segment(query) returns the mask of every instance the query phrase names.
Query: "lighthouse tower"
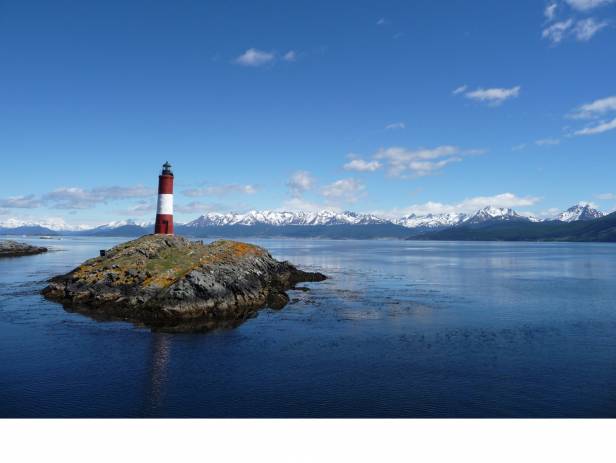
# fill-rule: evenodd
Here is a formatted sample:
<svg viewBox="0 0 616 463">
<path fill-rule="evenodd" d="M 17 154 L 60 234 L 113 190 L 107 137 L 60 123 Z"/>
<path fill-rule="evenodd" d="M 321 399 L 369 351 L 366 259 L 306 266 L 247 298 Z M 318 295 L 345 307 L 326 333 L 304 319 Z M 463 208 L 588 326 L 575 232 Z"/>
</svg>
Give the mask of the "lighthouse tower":
<svg viewBox="0 0 616 463">
<path fill-rule="evenodd" d="M 173 184 L 174 176 L 171 170 L 171 165 L 167 162 L 164 163 L 161 175 L 159 177 L 157 212 L 155 226 L 155 234 L 174 234 L 173 223 Z"/>
</svg>

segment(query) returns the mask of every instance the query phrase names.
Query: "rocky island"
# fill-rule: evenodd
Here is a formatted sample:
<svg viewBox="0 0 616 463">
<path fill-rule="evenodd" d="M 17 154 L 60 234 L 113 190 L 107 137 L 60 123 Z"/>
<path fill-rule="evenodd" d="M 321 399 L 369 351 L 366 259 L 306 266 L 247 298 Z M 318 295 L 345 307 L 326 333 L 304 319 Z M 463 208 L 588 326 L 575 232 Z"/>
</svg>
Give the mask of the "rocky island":
<svg viewBox="0 0 616 463">
<path fill-rule="evenodd" d="M 204 331 L 221 326 L 236 326 L 264 307 L 281 308 L 290 300 L 285 292 L 301 282 L 326 280 L 324 274 L 301 271 L 289 263 L 276 261 L 264 248 L 236 241 L 220 240 L 207 245 L 178 236 L 164 235 L 147 235 L 137 239 L 121 244 L 82 264 L 67 274 L 52 278 L 42 294 L 47 298 L 62 303 L 66 308 L 97 317 L 125 320 L 167 331 Z"/>
<path fill-rule="evenodd" d="M 47 247 L 42 247 L 34 246 L 24 243 L 14 241 L 10 240 L 0 240 L 0 257 L 14 257 L 21 256 L 38 254 L 43 253 L 48 251 Z"/>
</svg>

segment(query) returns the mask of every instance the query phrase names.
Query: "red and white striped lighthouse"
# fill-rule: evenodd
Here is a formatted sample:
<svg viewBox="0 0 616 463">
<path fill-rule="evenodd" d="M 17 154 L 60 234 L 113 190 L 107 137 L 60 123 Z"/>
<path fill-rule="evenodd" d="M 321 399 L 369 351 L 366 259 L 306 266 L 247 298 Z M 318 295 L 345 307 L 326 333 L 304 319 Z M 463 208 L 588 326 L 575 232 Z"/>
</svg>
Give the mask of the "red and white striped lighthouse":
<svg viewBox="0 0 616 463">
<path fill-rule="evenodd" d="M 171 165 L 167 162 L 165 162 L 161 175 L 159 176 L 158 197 L 157 212 L 155 226 L 155 234 L 174 234 L 173 221 L 173 184 L 174 176 L 171 170 Z"/>
</svg>

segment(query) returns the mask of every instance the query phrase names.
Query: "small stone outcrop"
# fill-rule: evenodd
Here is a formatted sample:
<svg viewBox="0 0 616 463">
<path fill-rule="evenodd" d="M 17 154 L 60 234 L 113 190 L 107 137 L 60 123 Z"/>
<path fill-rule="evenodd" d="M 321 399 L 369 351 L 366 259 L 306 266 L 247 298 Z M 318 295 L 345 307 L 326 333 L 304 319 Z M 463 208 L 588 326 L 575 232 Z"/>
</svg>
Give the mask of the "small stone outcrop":
<svg viewBox="0 0 616 463">
<path fill-rule="evenodd" d="M 15 257 L 20 256 L 33 255 L 43 253 L 48 251 L 47 247 L 42 247 L 34 246 L 24 243 L 14 241 L 10 240 L 0 240 L 0 257 Z"/>
<path fill-rule="evenodd" d="M 281 308 L 290 300 L 285 292 L 300 282 L 326 280 L 323 274 L 300 271 L 290 263 L 276 261 L 264 248 L 240 242 L 221 240 L 207 245 L 177 236 L 161 235 L 148 235 L 119 245 L 105 252 L 103 256 L 88 260 L 69 273 L 52 278 L 42 294 L 47 298 L 61 303 L 67 308 L 97 317 L 126 320 L 167 331 L 204 331 L 221 326 L 236 326 L 264 307 Z"/>
</svg>

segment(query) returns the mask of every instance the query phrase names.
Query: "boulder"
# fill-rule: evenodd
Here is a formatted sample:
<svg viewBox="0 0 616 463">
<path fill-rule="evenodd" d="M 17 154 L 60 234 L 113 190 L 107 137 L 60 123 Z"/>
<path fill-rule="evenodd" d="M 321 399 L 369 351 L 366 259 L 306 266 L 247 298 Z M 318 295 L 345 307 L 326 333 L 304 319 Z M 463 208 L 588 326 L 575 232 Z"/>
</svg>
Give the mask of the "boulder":
<svg viewBox="0 0 616 463">
<path fill-rule="evenodd" d="M 0 257 L 14 257 L 21 256 L 38 254 L 43 253 L 49 250 L 45 247 L 33 246 L 28 244 L 14 241 L 10 240 L 0 240 Z"/>
</svg>

